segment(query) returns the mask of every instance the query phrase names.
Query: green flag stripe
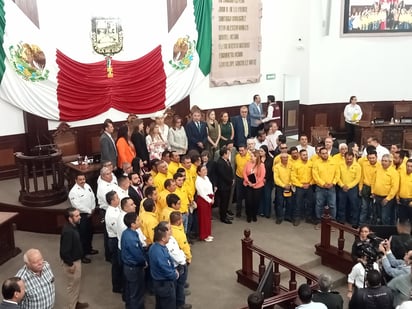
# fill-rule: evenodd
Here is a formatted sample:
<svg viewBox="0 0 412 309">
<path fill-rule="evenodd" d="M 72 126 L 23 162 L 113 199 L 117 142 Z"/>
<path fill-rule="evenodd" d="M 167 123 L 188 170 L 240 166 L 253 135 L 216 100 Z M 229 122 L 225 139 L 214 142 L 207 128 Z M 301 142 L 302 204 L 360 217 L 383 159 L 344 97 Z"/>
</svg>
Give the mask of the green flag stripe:
<svg viewBox="0 0 412 309">
<path fill-rule="evenodd" d="M 5 17 L 4 4 L 4 0 L 0 0 L 0 83 L 4 75 L 5 69 L 5 64 L 6 56 L 3 45 L 4 41 L 5 26 L 6 24 Z"/>
<path fill-rule="evenodd" d="M 205 76 L 209 74 L 211 65 L 211 57 L 212 49 L 211 51 L 212 33 L 212 0 L 193 0 L 196 26 L 198 34 L 198 41 L 196 47 L 197 52 L 200 58 L 200 63 L 199 65 L 200 69 Z"/>
</svg>

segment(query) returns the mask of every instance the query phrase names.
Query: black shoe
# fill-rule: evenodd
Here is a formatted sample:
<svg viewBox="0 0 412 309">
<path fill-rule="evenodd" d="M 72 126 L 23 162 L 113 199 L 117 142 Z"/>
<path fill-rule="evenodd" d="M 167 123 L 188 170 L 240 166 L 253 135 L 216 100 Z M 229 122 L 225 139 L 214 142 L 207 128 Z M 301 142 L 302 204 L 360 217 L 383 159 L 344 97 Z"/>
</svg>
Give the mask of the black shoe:
<svg viewBox="0 0 412 309">
<path fill-rule="evenodd" d="M 255 216 L 253 216 L 252 220 L 254 221 L 252 222 L 257 222 L 257 217 Z"/>
<path fill-rule="evenodd" d="M 297 220 L 293 220 L 293 226 L 299 226 L 300 225 L 300 221 L 298 218 Z"/>
<path fill-rule="evenodd" d="M 284 220 L 279 218 L 277 219 L 276 220 L 276 224 L 281 224 L 283 221 Z"/>
<path fill-rule="evenodd" d="M 89 253 L 87 254 L 91 255 L 95 255 L 99 253 L 99 251 L 94 249 L 91 249 Z"/>
<path fill-rule="evenodd" d="M 186 289 L 190 287 L 190 283 L 189 282 L 185 282 L 184 287 Z"/>
<path fill-rule="evenodd" d="M 112 292 L 115 293 L 122 294 L 123 293 L 122 289 L 113 289 Z"/>
<path fill-rule="evenodd" d="M 251 222 L 251 218 L 249 216 L 247 219 L 248 224 L 249 223 Z"/>
<path fill-rule="evenodd" d="M 241 217 L 241 212 L 236 212 L 236 217 L 239 218 Z"/>
<path fill-rule="evenodd" d="M 226 219 L 220 221 L 223 223 L 228 224 L 232 224 L 232 220 L 231 222 L 230 220 L 226 218 Z"/>
<path fill-rule="evenodd" d="M 81 261 L 83 264 L 87 264 L 91 263 L 91 259 L 87 258 L 88 257 L 83 257 L 81 260 Z"/>
<path fill-rule="evenodd" d="M 234 214 L 231 210 L 227 210 L 227 214 L 231 216 L 234 216 Z"/>
<path fill-rule="evenodd" d="M 359 226 L 355 224 L 356 225 L 352 225 L 353 230 L 354 229 L 358 229 L 359 227 Z"/>
</svg>

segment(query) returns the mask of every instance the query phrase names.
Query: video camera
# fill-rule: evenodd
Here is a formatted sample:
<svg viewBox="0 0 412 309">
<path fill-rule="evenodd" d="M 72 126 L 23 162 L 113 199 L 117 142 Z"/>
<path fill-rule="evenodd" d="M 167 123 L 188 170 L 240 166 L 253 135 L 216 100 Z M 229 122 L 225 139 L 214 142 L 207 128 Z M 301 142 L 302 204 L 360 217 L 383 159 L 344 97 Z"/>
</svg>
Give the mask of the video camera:
<svg viewBox="0 0 412 309">
<path fill-rule="evenodd" d="M 372 266 L 374 262 L 375 262 L 380 258 L 382 253 L 379 250 L 379 246 L 382 241 L 384 241 L 385 240 L 381 238 L 372 233 L 370 233 L 367 237 L 369 241 L 364 241 L 358 244 L 356 252 L 358 257 L 363 257 L 365 256 L 367 260 L 367 265 Z"/>
</svg>

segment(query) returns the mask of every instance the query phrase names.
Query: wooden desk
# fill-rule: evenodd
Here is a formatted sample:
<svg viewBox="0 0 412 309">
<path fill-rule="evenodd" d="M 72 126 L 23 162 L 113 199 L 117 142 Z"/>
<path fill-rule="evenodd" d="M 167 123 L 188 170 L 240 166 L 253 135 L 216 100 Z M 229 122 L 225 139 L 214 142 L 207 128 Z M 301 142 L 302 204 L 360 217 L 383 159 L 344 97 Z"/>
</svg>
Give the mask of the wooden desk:
<svg viewBox="0 0 412 309">
<path fill-rule="evenodd" d="M 378 124 L 374 125 L 367 121 L 360 121 L 355 128 L 355 141 L 360 145 L 367 145 L 367 138 L 371 136 L 377 137 L 381 145 L 385 146 L 389 149 L 392 144 L 400 144 L 403 149 L 405 146 L 404 133 L 412 129 L 412 124 L 408 124 L 394 123 L 386 122 L 382 124 Z"/>
<path fill-rule="evenodd" d="M 18 213 L 14 212 L 0 212 L 0 265 L 19 254 L 22 251 L 17 247 L 15 247 L 14 232 L 13 222 Z"/>
<path fill-rule="evenodd" d="M 75 183 L 75 179 L 76 175 L 81 174 L 85 174 L 87 183 L 91 186 L 95 194 L 97 190 L 97 180 L 100 174 L 100 170 L 103 164 L 99 163 L 95 163 L 86 165 L 76 165 L 70 162 L 65 163 L 66 171 L 66 178 L 68 182 L 69 186 L 69 191 Z"/>
</svg>

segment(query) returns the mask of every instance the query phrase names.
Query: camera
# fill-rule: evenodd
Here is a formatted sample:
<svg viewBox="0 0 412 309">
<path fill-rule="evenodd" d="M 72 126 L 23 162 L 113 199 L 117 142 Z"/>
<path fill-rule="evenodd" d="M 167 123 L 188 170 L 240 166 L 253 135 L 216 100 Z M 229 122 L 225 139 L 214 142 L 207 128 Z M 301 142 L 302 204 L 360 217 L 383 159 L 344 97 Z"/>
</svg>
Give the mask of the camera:
<svg viewBox="0 0 412 309">
<path fill-rule="evenodd" d="M 373 263 L 377 261 L 381 256 L 382 253 L 379 250 L 379 246 L 382 241 L 384 241 L 385 240 L 381 238 L 376 236 L 376 235 L 372 233 L 367 236 L 368 240 L 360 243 L 357 246 L 357 250 L 356 250 L 358 258 L 359 257 L 366 257 L 367 264 L 365 265 L 368 267 L 373 268 Z"/>
</svg>

